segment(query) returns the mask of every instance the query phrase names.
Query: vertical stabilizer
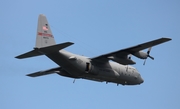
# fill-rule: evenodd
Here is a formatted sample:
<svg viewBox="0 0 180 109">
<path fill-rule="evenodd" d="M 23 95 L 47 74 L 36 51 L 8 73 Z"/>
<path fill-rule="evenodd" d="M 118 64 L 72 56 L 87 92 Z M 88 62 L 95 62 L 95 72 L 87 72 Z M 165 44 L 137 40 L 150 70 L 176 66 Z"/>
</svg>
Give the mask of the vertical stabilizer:
<svg viewBox="0 0 180 109">
<path fill-rule="evenodd" d="M 45 15 L 41 14 L 40 13 L 38 20 L 37 34 L 36 41 L 36 46 L 34 47 L 39 48 L 41 48 L 49 46 L 54 45 L 56 44 L 52 33 L 50 27 L 50 25 L 49 25 Z"/>
<path fill-rule="evenodd" d="M 57 52 L 59 52 L 59 50 L 63 49 L 75 43 L 70 42 L 60 43 L 61 44 L 56 44 L 52 33 L 49 25 L 45 15 L 40 14 L 38 20 L 37 34 L 36 39 L 36 44 L 34 48 L 35 49 L 30 51 L 15 57 L 16 58 L 21 59 L 33 57 L 43 55 L 49 54 Z"/>
</svg>

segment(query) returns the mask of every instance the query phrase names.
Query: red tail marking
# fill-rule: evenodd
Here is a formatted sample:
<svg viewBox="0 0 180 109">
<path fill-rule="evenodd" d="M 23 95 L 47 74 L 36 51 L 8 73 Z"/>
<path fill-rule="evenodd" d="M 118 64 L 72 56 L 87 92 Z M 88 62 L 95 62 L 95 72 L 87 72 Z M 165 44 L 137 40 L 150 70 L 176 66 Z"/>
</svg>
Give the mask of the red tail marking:
<svg viewBox="0 0 180 109">
<path fill-rule="evenodd" d="M 54 38 L 53 35 L 45 33 L 42 33 L 38 32 L 38 35 L 41 36 L 51 37 Z"/>
</svg>

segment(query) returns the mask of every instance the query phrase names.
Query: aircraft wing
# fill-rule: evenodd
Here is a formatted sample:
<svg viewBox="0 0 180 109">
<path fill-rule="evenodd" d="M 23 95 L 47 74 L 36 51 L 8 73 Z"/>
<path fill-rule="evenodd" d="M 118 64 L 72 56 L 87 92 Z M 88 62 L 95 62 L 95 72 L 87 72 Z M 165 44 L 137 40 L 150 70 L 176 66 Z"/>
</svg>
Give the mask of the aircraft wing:
<svg viewBox="0 0 180 109">
<path fill-rule="evenodd" d="M 105 54 L 92 58 L 91 58 L 92 60 L 101 61 L 99 62 L 107 61 L 111 59 L 110 57 L 113 56 L 115 56 L 119 58 L 125 59 L 126 57 L 126 60 L 129 54 L 133 54 L 147 48 L 158 45 L 159 44 L 172 40 L 169 38 L 160 38 L 158 39 L 144 43 L 138 45 L 123 49 L 113 52 Z M 122 62 L 121 64 L 123 64 Z"/>
</svg>

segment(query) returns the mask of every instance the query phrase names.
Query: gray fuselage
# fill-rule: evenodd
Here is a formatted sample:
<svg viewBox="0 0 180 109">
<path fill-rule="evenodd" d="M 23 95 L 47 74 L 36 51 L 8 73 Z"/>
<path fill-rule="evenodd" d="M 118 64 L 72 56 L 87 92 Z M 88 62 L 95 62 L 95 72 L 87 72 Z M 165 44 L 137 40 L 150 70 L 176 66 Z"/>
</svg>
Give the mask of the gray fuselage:
<svg viewBox="0 0 180 109">
<path fill-rule="evenodd" d="M 71 53 L 64 50 L 59 50 L 61 51 L 51 54 L 47 54 L 48 57 L 55 62 L 60 66 L 68 73 L 72 76 L 67 76 L 70 77 L 80 78 L 87 79 L 101 82 L 105 81 L 106 82 L 111 82 L 124 85 L 134 85 L 143 83 L 144 81 L 141 77 L 137 70 L 133 67 L 128 65 L 123 65 L 113 62 L 106 61 L 108 62 L 106 62 L 94 61 L 89 58 Z M 66 75 L 61 75 L 64 76 Z"/>
</svg>

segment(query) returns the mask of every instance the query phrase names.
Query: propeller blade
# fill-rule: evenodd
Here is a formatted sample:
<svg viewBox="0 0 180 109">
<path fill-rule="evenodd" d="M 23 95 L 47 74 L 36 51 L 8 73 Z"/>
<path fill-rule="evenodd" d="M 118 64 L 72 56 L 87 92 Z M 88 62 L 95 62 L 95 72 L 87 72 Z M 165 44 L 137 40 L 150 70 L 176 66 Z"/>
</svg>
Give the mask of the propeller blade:
<svg viewBox="0 0 180 109">
<path fill-rule="evenodd" d="M 149 55 L 152 47 L 149 47 L 148 51 L 147 52 L 148 56 Z"/>
<path fill-rule="evenodd" d="M 154 59 L 155 58 L 149 55 L 147 56 L 152 59 L 153 61 Z"/>
<path fill-rule="evenodd" d="M 143 65 L 145 65 L 146 61 L 146 60 L 145 58 Z"/>
<path fill-rule="evenodd" d="M 153 61 L 154 59 L 155 58 L 149 55 L 152 48 L 153 47 L 149 47 L 148 51 L 147 52 L 147 56 L 148 57 L 152 59 Z M 147 58 L 146 59 L 144 61 L 143 65 L 145 65 L 146 61 Z"/>
</svg>

